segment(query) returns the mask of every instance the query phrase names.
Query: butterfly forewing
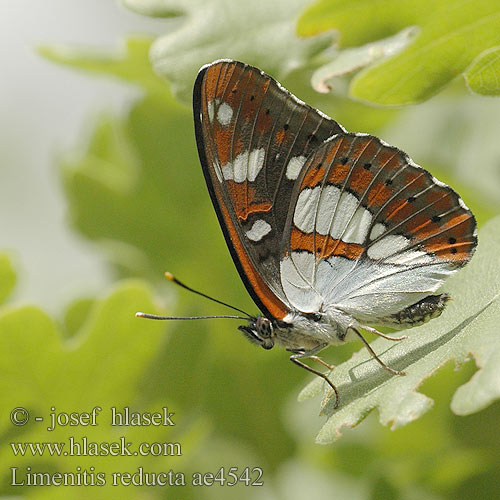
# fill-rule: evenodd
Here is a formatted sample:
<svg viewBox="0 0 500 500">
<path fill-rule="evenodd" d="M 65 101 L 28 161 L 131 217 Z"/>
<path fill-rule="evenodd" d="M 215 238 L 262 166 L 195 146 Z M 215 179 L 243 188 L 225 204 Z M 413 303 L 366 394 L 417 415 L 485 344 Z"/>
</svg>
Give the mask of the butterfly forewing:
<svg viewBox="0 0 500 500">
<path fill-rule="evenodd" d="M 200 158 L 211 196 L 233 258 L 248 291 L 265 314 L 280 319 L 286 315 L 289 305 L 286 295 L 283 291 L 280 276 L 280 262 L 283 236 L 294 185 L 308 156 L 328 138 L 344 131 L 340 125 L 297 99 L 273 79 L 257 69 L 236 61 L 219 61 L 201 69 L 195 84 L 193 101 L 196 136 Z"/>
</svg>

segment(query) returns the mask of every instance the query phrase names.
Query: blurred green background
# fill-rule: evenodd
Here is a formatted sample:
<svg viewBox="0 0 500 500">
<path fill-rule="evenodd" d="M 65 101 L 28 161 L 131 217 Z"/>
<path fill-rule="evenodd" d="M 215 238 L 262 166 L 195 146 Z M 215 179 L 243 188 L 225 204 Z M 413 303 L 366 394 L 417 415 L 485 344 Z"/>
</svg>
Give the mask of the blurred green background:
<svg viewBox="0 0 500 500">
<path fill-rule="evenodd" d="M 395 8 L 393 1 L 275 1 L 129 0 L 122 2 L 47 2 L 43 8 L 23 0 L 12 10 L 2 7 L 16 45 L 4 57 L 9 76 L 5 85 L 3 196 L 4 252 L 0 261 L 0 297 L 5 301 L 0 314 L 1 473 L 0 496 L 7 498 L 190 498 L 293 499 L 304 498 L 367 499 L 456 499 L 499 498 L 500 406 L 497 401 L 478 413 L 460 417 L 450 411 L 451 396 L 476 370 L 473 358 L 456 371 L 451 360 L 418 389 L 434 400 L 434 407 L 413 423 L 394 431 L 379 424 L 375 410 L 355 429 L 344 428 L 340 440 L 322 447 L 314 441 L 326 418 L 319 415 L 320 398 L 298 403 L 297 395 L 312 376 L 292 366 L 285 351 L 257 349 L 241 337 L 234 321 L 154 323 L 133 318 L 137 310 L 183 315 L 225 314 L 225 309 L 178 289 L 161 277 L 168 270 L 192 286 L 251 312 L 256 311 L 234 268 L 210 202 L 196 152 L 189 96 L 198 67 L 215 59 L 230 57 L 254 64 L 274 76 L 300 98 L 330 115 L 351 131 L 369 132 L 400 148 L 442 180 L 452 185 L 475 213 L 481 226 L 500 212 L 500 105 L 495 84 L 500 36 L 500 10 L 494 1 L 462 2 L 413 0 Z M 10 442 L 66 442 L 69 436 L 95 441 L 180 442 L 183 456 L 129 457 L 14 456 Z M 50 472 L 100 471 L 106 473 L 107 486 L 79 487 L 12 486 L 12 467 L 17 467 L 20 479 L 27 469 Z M 264 486 L 191 486 L 193 472 L 216 472 L 221 468 L 262 467 Z M 136 411 L 157 411 L 164 407 L 175 413 L 175 427 L 111 428 L 109 408 L 127 406 Z M 187 486 L 110 486 L 112 472 L 136 472 L 140 466 L 146 471 L 184 472 Z M 51 407 L 67 412 L 90 412 L 95 405 L 104 408 L 98 426 L 45 430 Z M 337 365 L 361 347 L 349 345 L 329 350 L 325 358 Z M 8 415 L 14 407 L 26 407 L 32 418 L 26 426 L 13 426 Z M 48 136 L 50 163 L 26 154 Z M 59 76 L 48 83 L 30 76 L 30 63 Z M 16 48 L 28 38 L 37 55 L 27 61 Z M 87 101 L 82 82 L 112 80 L 111 87 L 93 86 Z M 333 92 L 321 95 L 311 87 L 311 79 L 328 83 Z M 59 19 L 63 19 L 67 32 L 57 39 Z M 407 26 L 417 26 L 409 37 L 398 35 Z M 82 113 L 67 125 L 75 107 Z M 44 416 L 44 424 L 33 421 L 36 415 Z M 63 200 L 53 207 L 51 196 Z M 383 39 L 376 51 L 371 43 Z"/>
</svg>

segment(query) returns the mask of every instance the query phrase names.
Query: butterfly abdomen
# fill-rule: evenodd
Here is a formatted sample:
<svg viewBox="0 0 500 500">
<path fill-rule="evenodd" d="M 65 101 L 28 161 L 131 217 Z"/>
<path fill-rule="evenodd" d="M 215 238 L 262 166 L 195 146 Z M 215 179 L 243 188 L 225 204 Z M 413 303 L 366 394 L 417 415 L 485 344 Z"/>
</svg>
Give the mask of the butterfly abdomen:
<svg viewBox="0 0 500 500">
<path fill-rule="evenodd" d="M 439 295 L 431 295 L 426 297 L 418 302 L 383 320 L 383 324 L 400 328 L 407 328 L 420 325 L 436 317 L 440 316 L 450 298 L 448 294 L 443 293 Z"/>
</svg>

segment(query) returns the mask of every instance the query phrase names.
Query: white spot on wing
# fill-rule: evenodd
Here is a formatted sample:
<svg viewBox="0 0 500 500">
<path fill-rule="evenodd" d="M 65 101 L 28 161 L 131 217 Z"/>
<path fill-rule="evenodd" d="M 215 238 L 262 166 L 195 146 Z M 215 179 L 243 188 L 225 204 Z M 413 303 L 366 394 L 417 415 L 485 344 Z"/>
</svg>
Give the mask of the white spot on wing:
<svg viewBox="0 0 500 500">
<path fill-rule="evenodd" d="M 247 178 L 247 171 L 249 159 L 248 151 L 244 151 L 237 156 L 234 161 L 234 181 L 238 183 L 244 182 Z"/>
<path fill-rule="evenodd" d="M 232 180 L 234 179 L 234 175 L 233 170 L 232 163 L 228 162 L 230 163 L 228 163 L 222 167 L 222 174 L 224 179 L 227 180 Z"/>
<path fill-rule="evenodd" d="M 222 103 L 219 108 L 217 114 L 217 119 L 221 125 L 226 126 L 231 122 L 233 111 L 230 105 L 226 103 Z"/>
<path fill-rule="evenodd" d="M 314 189 L 321 193 L 319 204 L 317 211 L 316 231 L 321 235 L 325 235 L 329 233 L 332 219 L 339 201 L 340 194 L 340 190 L 334 186 L 329 185 L 321 189 L 321 186 L 318 186 Z M 317 210 L 315 206 L 313 210 Z"/>
<path fill-rule="evenodd" d="M 259 148 L 261 149 L 256 149 L 252 150 L 249 157 L 248 174 L 248 180 L 251 182 L 255 181 L 256 178 L 263 166 L 265 157 L 265 152 L 264 148 Z"/>
<path fill-rule="evenodd" d="M 294 213 L 294 223 L 297 228 L 306 233 L 311 233 L 314 229 L 314 219 L 321 189 L 315 188 L 313 189 L 303 189 L 300 193 L 296 205 Z"/>
<path fill-rule="evenodd" d="M 443 182 L 438 180 L 436 177 L 432 176 L 432 181 L 437 185 L 444 188 L 448 188 L 449 186 L 444 183 Z"/>
<path fill-rule="evenodd" d="M 209 121 L 212 122 L 213 122 L 214 118 L 214 111 L 215 105 L 213 100 L 208 102 L 208 113 Z M 217 99 L 216 100 L 217 102 Z"/>
<path fill-rule="evenodd" d="M 251 229 L 246 232 L 246 236 L 253 241 L 259 241 L 271 231 L 271 226 L 265 220 L 259 219 L 254 222 Z"/>
<path fill-rule="evenodd" d="M 290 180 L 296 180 L 306 160 L 306 156 L 298 156 L 291 158 L 287 166 L 286 173 L 286 177 Z"/>
<path fill-rule="evenodd" d="M 384 263 L 400 265 L 405 265 L 410 266 L 420 264 L 430 264 L 437 259 L 423 251 L 415 250 L 408 250 L 398 254 L 390 257 L 384 260 Z"/>
<path fill-rule="evenodd" d="M 344 238 L 344 232 L 348 223 L 353 216 L 358 206 L 358 200 L 352 193 L 345 192 L 341 195 L 330 232 L 330 234 L 334 239 L 338 239 L 342 238 L 345 242 L 350 242 Z M 365 236 L 368 229 L 366 225 Z M 330 214 L 331 219 L 332 214 Z"/>
<path fill-rule="evenodd" d="M 375 239 L 385 232 L 386 228 L 384 224 L 380 223 L 376 223 L 373 227 L 370 234 L 370 239 L 373 240 Z"/>
<path fill-rule="evenodd" d="M 408 239 L 401 235 L 389 235 L 384 237 L 380 240 L 368 248 L 368 257 L 374 260 L 383 259 L 403 250 L 407 247 L 409 243 Z"/>
<path fill-rule="evenodd" d="M 256 178 L 263 166 L 265 158 L 265 152 L 263 148 L 261 148 L 250 151 L 252 152 L 245 151 L 241 153 L 235 158 L 234 163 L 229 162 L 222 167 L 222 173 L 225 180 L 233 180 L 237 183 L 241 183 L 247 180 L 251 182 L 255 181 Z"/>
<path fill-rule="evenodd" d="M 361 206 L 359 206 L 353 216 L 341 238 L 344 242 L 351 243 L 363 244 L 366 238 L 371 223 L 372 217 L 371 213 L 366 209 Z"/>
<path fill-rule="evenodd" d="M 340 194 L 340 189 L 334 186 L 328 185 L 323 188 L 319 186 L 312 189 L 304 189 L 299 195 L 294 214 L 294 223 L 303 232 L 310 233 L 314 231 L 322 235 L 330 234 L 335 239 L 340 239 L 347 243 L 356 243 L 361 244 L 365 241 L 372 219 L 371 213 L 359 204 L 355 196 L 347 192 Z"/>
</svg>

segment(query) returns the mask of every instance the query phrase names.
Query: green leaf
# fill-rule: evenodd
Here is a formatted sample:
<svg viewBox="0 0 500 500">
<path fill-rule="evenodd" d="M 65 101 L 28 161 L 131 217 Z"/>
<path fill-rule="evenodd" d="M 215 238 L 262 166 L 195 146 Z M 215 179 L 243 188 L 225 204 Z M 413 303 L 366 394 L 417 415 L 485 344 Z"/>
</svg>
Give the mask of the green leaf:
<svg viewBox="0 0 500 500">
<path fill-rule="evenodd" d="M 355 98 L 383 105 L 399 105 L 420 102 L 436 94 L 452 80 L 463 73 L 475 59 L 486 50 L 500 44 L 500 8 L 496 0 L 469 0 L 458 2 L 454 0 L 411 0 L 404 2 L 397 0 L 320 0 L 306 11 L 299 22 L 298 29 L 301 35 L 315 35 L 326 30 L 339 30 L 341 47 L 361 46 L 393 35 L 410 26 L 419 26 L 421 31 L 414 41 L 396 55 L 362 71 L 352 80 L 349 93 Z M 477 86 L 470 86 L 475 91 Z"/>
<path fill-rule="evenodd" d="M 387 365 L 395 369 L 406 371 L 406 376 L 393 376 L 379 366 L 364 349 L 336 368 L 330 376 L 340 392 L 340 407 L 334 410 L 335 398 L 330 392 L 326 393 L 321 412 L 329 418 L 316 438 L 319 443 L 328 443 L 339 437 L 341 428 L 345 426 L 355 426 L 375 408 L 379 410 L 380 422 L 385 425 L 392 423 L 393 430 L 416 419 L 432 407 L 433 401 L 416 390 L 421 383 L 447 362 L 454 360 L 459 366 L 473 355 L 480 369 L 470 381 L 457 390 L 452 403 L 452 410 L 460 414 L 468 414 L 481 410 L 500 397 L 500 340 L 497 334 L 497 326 L 500 319 L 500 284 L 498 277 L 500 270 L 500 217 L 496 217 L 485 225 L 479 234 L 479 246 L 470 264 L 446 281 L 445 289 L 453 299 L 441 317 L 408 332 L 409 339 L 396 343 L 379 338 L 371 345 Z M 319 379 L 309 384 L 301 393 L 300 398 L 304 399 L 323 392 L 324 382 Z"/>
<path fill-rule="evenodd" d="M 313 88 L 317 91 L 323 93 L 327 93 L 345 85 L 341 78 L 354 72 L 364 67 L 386 59 L 398 53 L 406 47 L 415 37 L 419 31 L 416 27 L 410 27 L 405 29 L 393 36 L 358 47 L 348 48 L 337 52 L 331 63 L 327 63 L 314 72 L 311 81 Z"/>
<path fill-rule="evenodd" d="M 128 37 L 124 44 L 119 49 L 112 52 L 98 52 L 94 49 L 70 47 L 66 45 L 40 45 L 37 53 L 52 61 L 91 73 L 111 75 L 126 81 L 140 85 L 150 93 L 158 93 L 167 97 L 169 96 L 167 84 L 152 70 L 148 57 L 148 52 L 152 42 L 152 38 L 140 37 Z"/>
<path fill-rule="evenodd" d="M 487 95 L 500 95 L 500 47 L 495 47 L 481 53 L 472 63 L 465 73 L 466 82 L 470 89 L 477 93 Z"/>
<path fill-rule="evenodd" d="M 149 322 L 142 324 L 143 335 L 137 335 L 138 320 L 133 316 L 138 308 L 153 308 L 150 294 L 143 286 L 133 282 L 120 284 L 107 298 L 95 304 L 77 335 L 65 341 L 55 323 L 39 309 L 33 306 L 21 307 L 4 312 L 0 315 L 1 370 L 3 375 L 0 381 L 2 396 L 2 405 L 11 406 L 22 402 L 29 407 L 40 407 L 40 402 L 48 401 L 56 405 L 60 402 L 78 409 L 90 403 L 87 398 L 86 389 L 90 381 L 95 385 L 91 396 L 106 402 L 111 397 L 119 404 L 129 400 L 135 393 L 137 380 L 161 341 L 161 326 Z M 123 373 L 120 377 L 109 377 L 115 370 Z M 86 377 L 79 376 L 84 370 Z M 16 379 L 23 383 L 15 384 Z M 8 425 L 5 419 L 2 425 Z"/>
<path fill-rule="evenodd" d="M 30 414 L 29 422 L 22 427 L 14 427 L 7 417 L 0 424 L 1 445 L 0 450 L 0 464 L 3 471 L 1 485 L 3 492 L 10 482 L 10 467 L 18 467 L 20 476 L 24 477 L 28 465 L 35 471 L 76 472 L 77 466 L 84 470 L 92 467 L 107 474 L 109 485 L 112 471 L 129 470 L 134 472 L 139 465 L 163 462 L 166 467 L 169 459 L 120 456 L 110 460 L 104 456 L 89 456 L 51 455 L 47 453 L 42 457 L 30 454 L 14 456 L 9 442 L 66 442 L 66 450 L 70 449 L 67 439 L 72 435 L 79 443 L 83 436 L 90 442 L 117 442 L 121 436 L 137 445 L 143 441 L 165 440 L 164 428 L 120 428 L 118 433 L 110 424 L 111 406 L 121 410 L 126 405 L 144 411 L 151 408 L 139 404 L 141 380 L 147 372 L 152 357 L 162 342 L 163 326 L 152 322 L 142 322 L 133 316 L 137 308 L 154 309 L 150 292 L 140 283 L 129 281 L 118 285 L 104 298 L 96 302 L 83 322 L 79 331 L 70 339 L 64 339 L 56 323 L 36 306 L 26 306 L 0 311 L 0 385 L 2 414 L 7 415 L 16 407 L 26 408 Z M 60 426 L 51 431 L 51 408 L 57 412 L 90 412 L 96 405 L 101 408 L 96 426 Z M 197 433 L 194 425 L 187 431 L 169 432 L 169 439 L 184 439 L 190 432 Z M 68 489 L 61 487 L 63 491 L 51 492 L 51 498 L 68 498 Z M 110 487 L 107 494 L 100 491 L 94 493 L 93 498 L 109 498 Z M 166 406 L 171 399 L 165 398 L 156 403 L 155 408 Z M 43 497 L 43 487 L 29 493 L 37 497 Z M 120 498 L 135 497 L 124 491 Z M 42 422 L 35 421 L 35 417 L 43 417 Z"/>
<path fill-rule="evenodd" d="M 295 23 L 299 14 L 309 2 L 305 0 L 255 0 L 250 2 L 245 0 L 235 0 L 229 3 L 225 0 L 216 0 L 209 2 L 202 0 L 122 0 L 123 4 L 141 14 L 168 17 L 176 16 L 182 13 L 181 26 L 158 38 L 151 48 L 150 57 L 156 72 L 164 77 L 171 83 L 174 94 L 187 102 L 191 99 L 192 86 L 197 73 L 201 66 L 220 58 L 230 58 L 256 65 L 278 78 L 282 78 L 292 71 L 306 66 L 312 57 L 316 55 L 331 44 L 332 38 L 330 34 L 321 35 L 308 40 L 298 39 L 295 30 Z"/>
<path fill-rule="evenodd" d="M 152 374 L 160 369 L 157 354 L 165 343 L 164 324 L 135 318 L 134 313 L 139 309 L 155 312 L 150 290 L 139 282 L 131 280 L 117 284 L 105 297 L 88 306 L 85 318 L 80 311 L 79 330 L 68 339 L 64 337 L 56 322 L 34 305 L 0 310 L 0 390 L 2 394 L 0 410 L 7 417 L 15 407 L 29 410 L 29 420 L 24 426 L 16 427 L 5 417 L 0 423 L 0 465 L 2 472 L 0 490 L 3 496 L 28 494 L 34 498 L 77 498 L 74 486 L 54 488 L 11 487 L 11 467 L 16 467 L 18 481 L 24 480 L 29 466 L 33 472 L 78 474 L 83 471 L 106 474 L 106 485 L 92 491 L 92 498 L 105 499 L 117 494 L 121 498 L 137 498 L 137 487 L 112 486 L 113 473 L 136 473 L 140 467 L 146 472 L 175 470 L 183 472 L 188 480 L 183 492 L 191 498 L 189 481 L 192 471 L 200 470 L 204 454 L 197 451 L 201 444 L 211 448 L 215 446 L 210 424 L 205 417 L 199 417 L 197 406 L 187 405 L 184 391 L 188 390 L 184 380 L 174 383 L 175 371 L 160 379 L 151 392 Z M 92 452 L 92 444 L 117 443 L 122 438 L 131 443 L 130 452 L 136 451 L 141 443 L 179 443 L 182 455 L 167 453 L 160 455 L 123 454 L 112 456 L 104 452 L 99 454 Z M 111 426 L 112 407 L 122 414 L 126 406 L 132 412 L 161 412 L 165 406 L 172 413 L 175 426 L 152 425 L 136 426 Z M 41 455 L 30 453 L 14 455 L 10 443 L 47 443 L 63 443 L 66 453 Z M 96 425 L 69 425 L 64 419 L 53 431 L 51 414 L 89 413 L 98 406 Z M 241 457 L 237 464 L 249 464 L 251 456 L 228 438 L 225 446 Z M 77 443 L 81 452 L 71 456 L 70 437 Z M 152 498 L 160 498 L 161 488 L 149 493 Z M 191 359 L 187 352 L 184 359 L 191 369 Z M 89 443 L 84 454 L 83 438 Z M 41 422 L 34 417 L 43 417 Z"/>
<path fill-rule="evenodd" d="M 88 315 L 95 303 L 95 299 L 86 298 L 76 300 L 71 304 L 69 306 L 65 312 L 64 317 L 65 334 L 69 337 L 75 335 L 83 325 L 84 325 Z"/>
</svg>

